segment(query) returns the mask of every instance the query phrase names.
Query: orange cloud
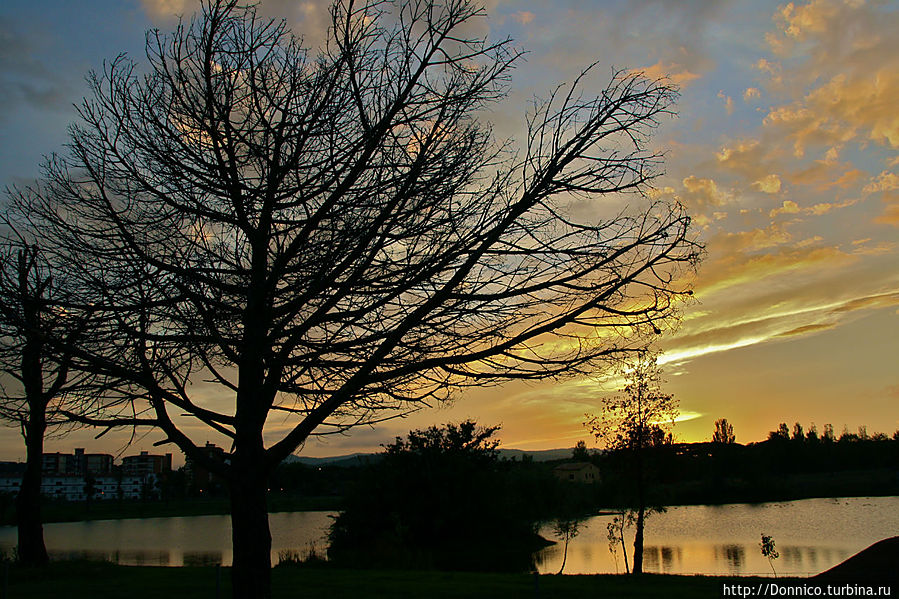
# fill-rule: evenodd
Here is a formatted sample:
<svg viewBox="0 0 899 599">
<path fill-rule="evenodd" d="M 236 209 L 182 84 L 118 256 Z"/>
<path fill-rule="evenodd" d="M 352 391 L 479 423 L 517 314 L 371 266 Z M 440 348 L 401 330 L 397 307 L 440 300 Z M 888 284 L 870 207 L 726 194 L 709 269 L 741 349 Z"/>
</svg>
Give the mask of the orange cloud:
<svg viewBox="0 0 899 599">
<path fill-rule="evenodd" d="M 664 64 L 661 60 L 652 66 L 636 69 L 632 72 L 640 72 L 649 79 L 661 79 L 665 78 L 682 87 L 685 86 L 694 80 L 700 78 L 700 75 L 689 71 L 684 67 L 675 63 L 670 63 Z"/>
<path fill-rule="evenodd" d="M 698 178 L 692 174 L 681 181 L 685 192 L 679 198 L 684 205 L 691 209 L 691 213 L 697 212 L 701 214 L 705 212 L 710 208 L 718 207 L 728 202 L 729 196 L 725 193 L 719 190 L 717 184 L 713 179 L 703 178 Z"/>
</svg>

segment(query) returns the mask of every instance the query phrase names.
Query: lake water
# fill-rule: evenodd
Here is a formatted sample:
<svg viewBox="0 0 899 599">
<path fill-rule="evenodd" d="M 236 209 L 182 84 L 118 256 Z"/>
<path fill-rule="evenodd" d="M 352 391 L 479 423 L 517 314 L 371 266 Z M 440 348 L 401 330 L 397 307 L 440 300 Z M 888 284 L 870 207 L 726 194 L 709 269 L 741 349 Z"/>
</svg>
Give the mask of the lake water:
<svg viewBox="0 0 899 599">
<path fill-rule="evenodd" d="M 45 543 L 52 559 L 67 559 L 82 558 L 111 561 L 123 565 L 145 565 L 166 566 L 230 564 L 232 560 L 230 516 L 223 515 L 111 520 L 44 524 Z M 305 555 L 313 544 L 321 555 L 327 547 L 326 537 L 334 512 L 286 512 L 270 514 L 270 527 L 272 534 L 272 561 L 277 564 L 281 551 L 295 551 Z M 17 543 L 16 527 L 0 527 L 0 549 L 8 553 Z"/>
<path fill-rule="evenodd" d="M 758 504 L 733 504 L 717 506 L 676 506 L 648 518 L 645 534 L 644 571 L 674 574 L 755 575 L 772 575 L 771 567 L 760 551 L 761 533 L 773 536 L 780 557 L 773 562 L 778 575 L 808 576 L 826 570 L 874 543 L 890 536 L 899 536 L 899 497 L 829 498 Z M 619 549 L 617 557 L 610 553 L 606 529 L 612 516 L 597 516 L 583 524 L 577 537 L 571 540 L 564 572 L 569 574 L 623 572 L 624 564 Z M 538 568 L 541 572 L 557 572 L 562 562 L 562 543 L 543 549 L 537 556 Z M 633 534 L 628 539 L 628 563 L 633 564 L 631 555 Z M 540 532 L 546 538 L 555 540 L 548 526 Z"/>
<path fill-rule="evenodd" d="M 777 573 L 804 576 L 821 572 L 883 538 L 899 535 L 899 497 L 815 499 L 776 503 L 711 506 L 676 506 L 647 520 L 644 566 L 646 571 L 682 574 L 771 575 L 771 568 L 758 549 L 762 532 L 773 537 L 781 557 L 774 562 Z M 102 559 L 126 565 L 160 565 L 165 566 L 230 564 L 232 559 L 229 516 L 196 516 L 45 524 L 45 540 L 52 557 Z M 606 525 L 612 516 L 595 516 L 582 524 L 579 535 L 570 542 L 565 574 L 624 572 L 622 557 L 609 552 Z M 323 554 L 332 512 L 271 513 L 270 523 L 273 539 L 272 561 L 277 564 L 281 551 L 307 552 L 313 544 Z M 562 560 L 561 543 L 542 550 L 536 557 L 540 572 L 557 572 Z M 0 550 L 9 553 L 16 543 L 16 528 L 0 526 Z M 540 533 L 553 540 L 548 526 Z"/>
</svg>

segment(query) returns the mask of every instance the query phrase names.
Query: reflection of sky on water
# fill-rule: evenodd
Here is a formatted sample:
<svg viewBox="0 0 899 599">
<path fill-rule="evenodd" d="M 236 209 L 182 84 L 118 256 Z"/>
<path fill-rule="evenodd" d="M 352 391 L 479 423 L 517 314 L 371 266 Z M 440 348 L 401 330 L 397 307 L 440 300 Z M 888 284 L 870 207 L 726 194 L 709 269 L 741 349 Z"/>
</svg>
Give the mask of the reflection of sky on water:
<svg viewBox="0 0 899 599">
<path fill-rule="evenodd" d="M 125 565 L 177 566 L 230 564 L 232 558 L 230 521 L 229 516 L 214 515 L 208 516 L 92 521 L 88 522 L 54 523 L 44 525 L 45 541 L 52 559 L 85 559 L 109 561 Z M 281 552 L 297 552 L 302 556 L 314 545 L 320 552 L 326 545 L 326 536 L 333 512 L 297 512 L 293 513 L 275 513 L 270 515 L 270 527 L 272 535 L 272 561 L 277 564 Z M 17 543 L 15 527 L 0 527 L 0 550 L 9 553 Z"/>
<path fill-rule="evenodd" d="M 734 504 L 719 506 L 674 506 L 665 513 L 651 516 L 647 522 L 644 556 L 644 570 L 677 574 L 707 573 L 721 575 L 772 575 L 771 564 L 761 555 L 759 543 L 762 532 L 774 537 L 780 557 L 773 562 L 778 574 L 809 575 L 825 570 L 881 539 L 899 534 L 899 497 L 876 498 L 829 498 L 762 504 Z M 565 573 L 624 572 L 625 566 L 619 545 L 615 553 L 610 552 L 606 526 L 613 516 L 597 516 L 584 523 L 578 536 L 570 542 Z M 562 543 L 541 550 L 536 559 L 540 572 L 557 572 L 562 559 Z M 627 540 L 628 562 L 632 566 L 632 530 Z M 540 531 L 547 538 L 553 538 L 548 526 Z"/>
<path fill-rule="evenodd" d="M 771 566 L 758 550 L 761 533 L 773 536 L 781 557 L 773 562 L 778 574 L 807 575 L 823 571 L 881 539 L 899 534 L 899 497 L 819 499 L 753 505 L 739 504 L 720 506 L 676 506 L 647 520 L 644 566 L 647 571 L 677 574 L 706 573 L 724 575 L 772 575 Z M 167 566 L 231 564 L 230 519 L 226 516 L 181 517 L 46 524 L 45 537 L 52 558 L 104 560 L 122 564 Z M 314 544 L 319 554 L 323 553 L 332 513 L 326 512 L 271 513 L 270 524 L 273 540 L 272 561 L 277 564 L 280 554 L 291 552 L 304 556 Z M 583 523 L 579 535 L 570 542 L 565 574 L 625 572 L 620 546 L 615 553 L 610 552 L 606 525 L 612 516 L 597 516 Z M 559 543 L 539 552 L 535 560 L 541 572 L 557 573 L 562 559 L 563 544 Z M 0 549 L 8 554 L 16 544 L 16 527 L 0 527 Z M 632 537 L 627 539 L 628 563 L 632 566 Z M 540 531 L 546 538 L 553 539 L 549 526 Z"/>
</svg>

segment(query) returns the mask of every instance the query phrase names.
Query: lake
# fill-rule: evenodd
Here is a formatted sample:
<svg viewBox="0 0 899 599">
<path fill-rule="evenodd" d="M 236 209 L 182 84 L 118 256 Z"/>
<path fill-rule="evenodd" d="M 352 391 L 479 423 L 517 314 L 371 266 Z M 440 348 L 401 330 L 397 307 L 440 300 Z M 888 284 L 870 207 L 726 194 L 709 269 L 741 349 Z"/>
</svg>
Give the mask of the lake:
<svg viewBox="0 0 899 599">
<path fill-rule="evenodd" d="M 773 536 L 781 557 L 774 562 L 778 575 L 809 575 L 823 571 L 879 540 L 899 534 L 899 497 L 816 499 L 759 504 L 734 504 L 718 506 L 676 506 L 647 520 L 644 570 L 676 574 L 771 575 L 770 566 L 758 549 L 761 533 Z M 229 516 L 196 516 L 45 524 L 45 540 L 52 557 L 102 559 L 125 565 L 157 565 L 166 566 L 228 564 L 232 563 Z M 569 546 L 566 574 L 624 572 L 622 557 L 609 552 L 606 526 L 612 516 L 596 516 L 585 521 Z M 272 561 L 276 564 L 282 551 L 306 552 L 314 545 L 323 554 L 332 512 L 271 513 L 270 522 L 273 539 Z M 546 574 L 558 571 L 562 558 L 562 544 L 553 545 L 536 554 L 538 569 Z M 0 550 L 9 553 L 16 543 L 16 528 L 0 526 Z M 540 531 L 546 538 L 554 539 L 548 526 Z"/>
<path fill-rule="evenodd" d="M 753 575 L 772 575 L 771 567 L 760 551 L 761 533 L 773 536 L 780 557 L 773 562 L 778 575 L 808 576 L 826 570 L 883 538 L 899 535 L 899 497 L 878 497 L 874 498 L 823 498 L 759 504 L 731 504 L 716 506 L 677 506 L 668 508 L 666 513 L 652 515 L 647 522 L 645 536 L 644 571 L 676 574 Z M 606 526 L 612 516 L 599 516 L 589 519 L 570 543 L 564 573 L 623 573 L 624 565 L 619 549 L 617 558 L 610 553 Z M 543 549 L 537 556 L 538 569 L 544 573 L 557 572 L 562 562 L 562 543 Z M 548 526 L 540 531 L 544 537 L 555 540 Z M 633 537 L 628 538 L 629 564 L 633 561 L 630 554 Z"/>
</svg>

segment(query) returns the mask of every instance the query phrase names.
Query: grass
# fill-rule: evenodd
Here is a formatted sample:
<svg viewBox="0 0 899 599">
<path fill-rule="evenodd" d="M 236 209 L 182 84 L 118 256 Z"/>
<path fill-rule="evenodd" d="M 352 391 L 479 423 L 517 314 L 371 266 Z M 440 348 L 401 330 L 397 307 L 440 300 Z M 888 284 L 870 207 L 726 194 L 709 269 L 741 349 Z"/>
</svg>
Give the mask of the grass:
<svg viewBox="0 0 899 599">
<path fill-rule="evenodd" d="M 320 597 L 328 599 L 418 597 L 448 598 L 465 597 L 503 598 L 536 597 L 549 599 L 595 597 L 664 597 L 668 598 L 721 597 L 723 583 L 750 585 L 766 579 L 695 576 L 647 575 L 636 578 L 620 575 L 535 576 L 523 574 L 411 571 L 347 570 L 328 567 L 290 567 L 275 567 L 272 572 L 273 598 Z M 7 573 L 8 597 L 86 599 L 215 598 L 218 578 L 219 598 L 230 597 L 229 569 L 208 567 L 163 568 L 118 566 L 106 563 L 86 562 L 58 562 L 45 569 L 25 569 L 10 565 Z"/>
</svg>

